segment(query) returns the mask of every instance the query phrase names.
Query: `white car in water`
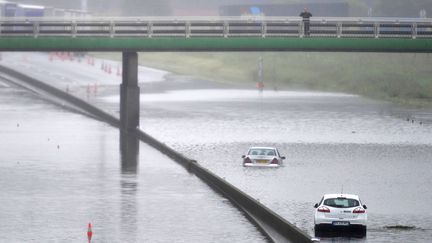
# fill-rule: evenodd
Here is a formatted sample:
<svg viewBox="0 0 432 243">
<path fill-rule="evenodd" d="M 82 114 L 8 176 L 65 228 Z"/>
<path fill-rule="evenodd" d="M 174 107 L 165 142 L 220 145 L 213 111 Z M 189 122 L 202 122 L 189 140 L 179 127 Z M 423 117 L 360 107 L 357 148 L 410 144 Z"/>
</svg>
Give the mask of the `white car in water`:
<svg viewBox="0 0 432 243">
<path fill-rule="evenodd" d="M 276 148 L 272 147 L 250 147 L 247 152 L 246 155 L 242 155 L 243 161 L 243 166 L 254 167 L 277 167 L 282 166 L 284 158 L 286 157 L 280 155 L 279 151 Z"/>
<path fill-rule="evenodd" d="M 334 230 L 352 230 L 366 235 L 367 221 L 367 213 L 366 211 L 367 207 L 361 203 L 359 196 L 351 194 L 325 194 L 319 203 L 315 204 L 315 214 L 314 218 L 315 230 L 315 234 L 323 231 Z"/>
</svg>

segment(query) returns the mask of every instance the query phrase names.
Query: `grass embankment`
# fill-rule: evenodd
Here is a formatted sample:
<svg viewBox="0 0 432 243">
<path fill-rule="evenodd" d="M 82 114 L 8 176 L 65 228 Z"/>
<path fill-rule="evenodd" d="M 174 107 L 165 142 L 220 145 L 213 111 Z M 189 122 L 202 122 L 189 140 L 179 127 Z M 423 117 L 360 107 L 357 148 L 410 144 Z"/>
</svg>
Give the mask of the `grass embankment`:
<svg viewBox="0 0 432 243">
<path fill-rule="evenodd" d="M 238 83 L 238 82 L 249 83 L 253 87 L 258 80 L 258 61 L 261 54 L 263 58 L 263 77 L 266 88 L 290 88 L 353 93 L 377 99 L 381 99 L 403 104 L 421 106 L 432 106 L 432 55 L 428 54 L 394 53 L 313 53 L 293 52 L 239 53 L 139 53 L 139 61 L 141 65 L 162 69 L 180 74 L 190 75 L 221 82 Z M 121 56 L 117 54 L 106 54 L 98 53 L 96 56 L 120 60 Z"/>
</svg>

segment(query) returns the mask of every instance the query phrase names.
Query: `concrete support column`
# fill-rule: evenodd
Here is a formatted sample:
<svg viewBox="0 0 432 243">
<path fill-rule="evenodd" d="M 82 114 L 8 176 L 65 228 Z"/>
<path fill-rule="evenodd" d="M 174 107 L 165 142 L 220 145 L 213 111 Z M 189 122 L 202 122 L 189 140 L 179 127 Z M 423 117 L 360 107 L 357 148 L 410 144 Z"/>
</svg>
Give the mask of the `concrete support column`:
<svg viewBox="0 0 432 243">
<path fill-rule="evenodd" d="M 139 145 L 139 140 L 136 134 L 133 134 L 122 131 L 120 131 L 120 141 L 121 163 L 121 168 L 122 174 L 136 174 L 137 172 L 138 165 Z"/>
<path fill-rule="evenodd" d="M 139 99 L 140 91 L 138 85 L 138 56 L 136 52 L 123 52 L 122 57 L 122 64 L 123 68 L 122 79 L 122 83 L 120 87 L 120 129 L 126 132 L 134 132 L 139 125 L 139 115 L 140 103 Z"/>
</svg>

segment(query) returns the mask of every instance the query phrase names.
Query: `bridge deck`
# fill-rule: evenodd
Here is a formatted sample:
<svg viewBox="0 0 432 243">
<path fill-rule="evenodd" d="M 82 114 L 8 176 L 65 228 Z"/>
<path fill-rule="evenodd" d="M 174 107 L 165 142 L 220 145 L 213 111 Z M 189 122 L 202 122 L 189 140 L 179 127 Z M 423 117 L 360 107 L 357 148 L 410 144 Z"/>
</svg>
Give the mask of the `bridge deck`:
<svg viewBox="0 0 432 243">
<path fill-rule="evenodd" d="M 364 19 L 342 18 L 312 18 L 310 24 L 310 33 L 305 33 L 303 20 L 297 17 L 223 18 L 216 17 L 196 18 L 118 18 L 104 19 L 100 18 L 80 19 L 50 19 L 42 18 L 20 19 L 0 19 L 0 51 L 152 51 L 343 51 L 378 52 L 432 52 L 432 19 L 404 19 L 368 18 Z"/>
<path fill-rule="evenodd" d="M 117 51 L 121 52 L 128 51 L 236 51 L 318 51 L 347 52 L 432 52 L 432 40 L 420 39 L 364 39 L 346 38 L 342 39 L 338 38 L 234 38 L 229 39 L 221 38 L 148 38 L 114 38 L 92 37 L 71 38 L 51 37 L 28 38 L 18 37 L 11 38 L 0 38 L 0 51 Z"/>
</svg>

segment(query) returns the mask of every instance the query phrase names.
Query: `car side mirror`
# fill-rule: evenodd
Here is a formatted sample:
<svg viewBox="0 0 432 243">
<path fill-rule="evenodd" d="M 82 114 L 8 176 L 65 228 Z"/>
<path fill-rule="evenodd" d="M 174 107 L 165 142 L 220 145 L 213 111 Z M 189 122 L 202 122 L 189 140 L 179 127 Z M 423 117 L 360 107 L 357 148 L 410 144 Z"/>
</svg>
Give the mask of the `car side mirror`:
<svg viewBox="0 0 432 243">
<path fill-rule="evenodd" d="M 314 208 L 318 208 L 318 204 L 317 202 L 314 206 Z"/>
<path fill-rule="evenodd" d="M 362 206 L 364 207 L 362 208 L 367 209 L 367 206 L 365 205 Z"/>
<path fill-rule="evenodd" d="M 243 155 L 242 154 L 241 158 L 245 158 L 247 156 Z"/>
<path fill-rule="evenodd" d="M 281 159 L 286 159 L 286 157 L 284 156 L 282 156 Z"/>
</svg>

